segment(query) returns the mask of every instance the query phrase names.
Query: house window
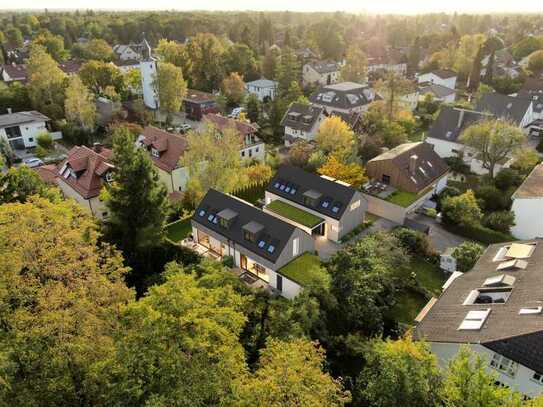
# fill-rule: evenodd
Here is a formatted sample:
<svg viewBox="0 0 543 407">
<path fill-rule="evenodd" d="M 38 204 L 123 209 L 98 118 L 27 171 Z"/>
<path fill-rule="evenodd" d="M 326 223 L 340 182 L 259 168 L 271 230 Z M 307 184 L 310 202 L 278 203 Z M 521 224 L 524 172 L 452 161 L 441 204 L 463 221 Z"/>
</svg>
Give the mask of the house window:
<svg viewBox="0 0 543 407">
<path fill-rule="evenodd" d="M 255 236 L 254 234 L 246 230 L 244 230 L 243 233 L 244 239 L 251 242 L 255 242 L 256 241 Z"/>
<path fill-rule="evenodd" d="M 383 174 L 382 177 L 382 182 L 387 185 L 391 184 L 390 183 L 390 176 L 388 175 Z"/>
<path fill-rule="evenodd" d="M 242 151 L 241 154 L 242 157 L 245 157 L 245 151 Z"/>
<path fill-rule="evenodd" d="M 542 374 L 535 372 L 534 372 L 532 376 L 532 380 L 538 383 L 539 384 L 543 385 L 543 374 Z"/>
<path fill-rule="evenodd" d="M 297 256 L 299 253 L 299 238 L 295 238 L 293 241 L 293 256 Z"/>
<path fill-rule="evenodd" d="M 518 364 L 515 362 L 499 354 L 495 353 L 491 361 L 490 362 L 490 366 L 499 371 L 513 378 L 515 377 L 518 369 Z"/>
<path fill-rule="evenodd" d="M 257 146 L 255 149 L 255 153 L 258 153 L 259 152 L 259 148 Z"/>
<path fill-rule="evenodd" d="M 113 181 L 113 173 L 110 171 L 109 170 L 106 174 L 106 178 L 105 176 L 107 182 L 110 183 Z"/>
<path fill-rule="evenodd" d="M 154 148 L 152 148 L 151 151 L 152 156 L 156 158 L 159 158 L 160 154 L 159 155 L 159 151 Z"/>
<path fill-rule="evenodd" d="M 19 126 L 15 126 L 11 127 L 8 127 L 4 129 L 8 139 L 10 139 L 22 137 L 21 131 Z"/>
<path fill-rule="evenodd" d="M 30 143 L 34 142 L 34 140 L 32 137 L 28 139 L 29 144 Z"/>
</svg>

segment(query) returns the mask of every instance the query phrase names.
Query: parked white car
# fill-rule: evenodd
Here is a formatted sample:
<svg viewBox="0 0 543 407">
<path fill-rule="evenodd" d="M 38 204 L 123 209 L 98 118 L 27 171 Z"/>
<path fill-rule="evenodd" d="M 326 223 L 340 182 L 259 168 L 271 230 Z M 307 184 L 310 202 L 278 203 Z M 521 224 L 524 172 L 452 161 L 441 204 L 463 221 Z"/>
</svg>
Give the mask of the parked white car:
<svg viewBox="0 0 543 407">
<path fill-rule="evenodd" d="M 40 159 L 36 157 L 29 157 L 31 158 L 27 158 L 23 159 L 23 164 L 31 168 L 37 167 L 45 164 L 44 163 L 41 159 Z"/>
</svg>

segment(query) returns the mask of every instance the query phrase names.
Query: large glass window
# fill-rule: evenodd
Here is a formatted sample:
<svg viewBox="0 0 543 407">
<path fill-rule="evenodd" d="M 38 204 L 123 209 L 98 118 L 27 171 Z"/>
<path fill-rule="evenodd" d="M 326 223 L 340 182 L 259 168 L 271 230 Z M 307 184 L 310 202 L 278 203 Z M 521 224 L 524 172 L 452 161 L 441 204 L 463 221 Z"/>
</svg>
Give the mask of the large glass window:
<svg viewBox="0 0 543 407">
<path fill-rule="evenodd" d="M 490 366 L 494 368 L 511 377 L 515 377 L 518 369 L 518 364 L 515 362 L 499 354 L 495 354 L 490 362 Z"/>
<path fill-rule="evenodd" d="M 14 127 L 9 127 L 5 128 L 5 131 L 8 139 L 18 138 L 22 137 L 21 131 L 19 126 L 12 126 Z"/>
</svg>

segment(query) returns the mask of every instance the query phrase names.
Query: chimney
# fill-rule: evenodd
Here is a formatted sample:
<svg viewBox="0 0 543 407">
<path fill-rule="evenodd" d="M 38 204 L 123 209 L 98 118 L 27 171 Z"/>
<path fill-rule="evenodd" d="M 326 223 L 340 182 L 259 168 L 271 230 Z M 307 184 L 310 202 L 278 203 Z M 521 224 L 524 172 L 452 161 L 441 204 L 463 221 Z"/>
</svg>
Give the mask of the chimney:
<svg viewBox="0 0 543 407">
<path fill-rule="evenodd" d="M 7 109 L 7 113 L 10 114 L 12 114 L 12 108 L 8 107 Z"/>
<path fill-rule="evenodd" d="M 461 128 L 463 123 L 464 113 L 465 115 L 465 110 L 461 109 L 459 111 L 459 116 L 457 126 L 457 128 Z"/>
<path fill-rule="evenodd" d="M 102 144 L 98 142 L 94 142 L 96 143 L 93 143 L 93 150 L 97 153 L 101 153 L 102 151 Z"/>
<path fill-rule="evenodd" d="M 416 155 L 411 155 L 409 159 L 409 173 L 414 175 L 417 167 L 418 156 Z"/>
</svg>

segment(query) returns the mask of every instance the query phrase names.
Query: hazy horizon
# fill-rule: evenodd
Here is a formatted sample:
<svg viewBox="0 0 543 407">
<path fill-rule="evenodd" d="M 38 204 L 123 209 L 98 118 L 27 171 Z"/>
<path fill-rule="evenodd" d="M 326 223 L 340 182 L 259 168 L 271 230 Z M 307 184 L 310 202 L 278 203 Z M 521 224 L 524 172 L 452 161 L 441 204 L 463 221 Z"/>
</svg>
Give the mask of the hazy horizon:
<svg viewBox="0 0 543 407">
<path fill-rule="evenodd" d="M 18 0 L 16 9 L 11 2 L 10 7 L 0 4 L 0 10 L 42 10 L 46 8 L 53 10 L 84 10 L 88 9 L 125 11 L 134 10 L 168 10 L 191 11 L 283 11 L 306 12 L 329 12 L 340 11 L 358 13 L 404 14 L 422 14 L 443 12 L 448 13 L 460 12 L 467 13 L 543 13 L 543 0 L 525 0 L 520 6 L 518 2 L 510 0 L 482 1 L 476 2 L 472 0 L 459 0 L 447 4 L 433 0 L 421 0 L 409 2 L 398 0 L 364 1 L 348 0 L 324 1 L 313 1 L 301 0 L 294 6 L 291 1 L 285 0 L 264 1 L 260 0 L 239 0 L 235 2 L 228 2 L 217 0 L 200 0 L 195 8 L 194 3 L 185 6 L 176 1 L 170 0 L 156 0 L 151 3 L 142 1 L 124 0 L 95 0 L 91 7 L 84 0 Z"/>
</svg>

